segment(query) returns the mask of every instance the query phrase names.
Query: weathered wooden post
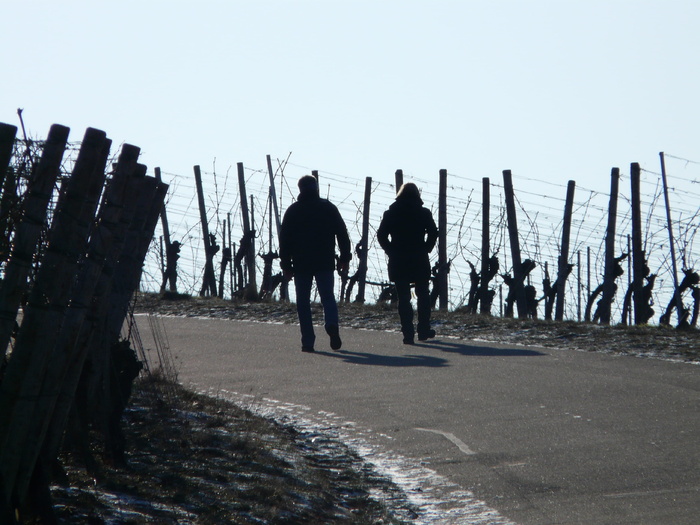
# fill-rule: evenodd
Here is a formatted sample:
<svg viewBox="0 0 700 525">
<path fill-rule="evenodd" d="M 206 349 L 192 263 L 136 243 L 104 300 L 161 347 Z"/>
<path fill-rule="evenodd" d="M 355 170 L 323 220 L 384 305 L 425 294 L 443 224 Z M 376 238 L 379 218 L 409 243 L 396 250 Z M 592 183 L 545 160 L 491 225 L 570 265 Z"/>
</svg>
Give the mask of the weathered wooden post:
<svg viewBox="0 0 700 525">
<path fill-rule="evenodd" d="M 87 249 L 87 254 L 80 266 L 65 319 L 55 345 L 56 362 L 49 367 L 62 378 L 60 391 L 50 393 L 55 399 L 55 405 L 42 453 L 43 462 L 51 462 L 57 457 L 71 408 L 75 406 L 86 407 L 88 402 L 84 394 L 79 399 L 76 395 L 86 359 L 97 351 L 97 338 L 107 312 L 107 297 L 111 289 L 112 278 L 118 257 L 123 247 L 126 231 L 135 212 L 139 186 L 137 161 L 140 149 L 126 143 L 122 148 L 113 176 L 106 186 Z M 80 435 L 80 429 L 74 428 L 75 435 Z M 87 374 L 83 383 L 87 385 L 89 378 Z"/>
<path fill-rule="evenodd" d="M 217 297 L 216 280 L 214 271 L 213 260 L 214 254 L 209 231 L 202 183 L 200 166 L 196 165 L 194 170 L 199 207 L 205 251 L 205 266 L 202 286 L 200 292 L 200 296 L 210 295 L 213 297 Z"/>
<path fill-rule="evenodd" d="M 684 310 L 678 278 L 674 239 L 672 225 L 666 170 L 664 152 L 659 152 L 663 187 L 666 215 L 672 266 L 674 287 L 674 296 L 676 301 L 677 319 L 680 326 L 684 315 Z"/>
<path fill-rule="evenodd" d="M 257 293 L 255 254 L 255 233 L 251 226 L 251 223 L 248 206 L 248 200 L 246 194 L 244 167 L 243 163 L 237 163 L 238 176 L 239 180 L 240 197 L 244 236 L 247 240 L 249 246 L 245 253 L 246 267 L 247 269 L 248 281 L 246 286 L 248 295 Z"/>
<path fill-rule="evenodd" d="M 441 169 L 439 172 L 439 204 L 438 223 L 439 236 L 438 247 L 438 267 L 437 282 L 439 293 L 439 310 L 446 310 L 448 307 L 448 280 L 449 266 L 447 258 L 447 169 Z"/>
<path fill-rule="evenodd" d="M 522 266 L 518 235 L 517 220 L 511 170 L 503 170 L 504 188 L 504 195 L 506 202 L 506 210 L 513 269 L 514 290 L 519 318 L 527 318 L 527 307 L 523 284 L 524 280 L 524 274 Z"/>
<path fill-rule="evenodd" d="M 395 173 L 395 189 L 397 194 L 403 184 L 404 176 L 403 178 L 403 173 L 402 169 L 397 169 Z"/>
<path fill-rule="evenodd" d="M 12 156 L 14 143 L 18 127 L 0 122 L 0 187 L 2 187 L 7 170 Z"/>
<path fill-rule="evenodd" d="M 19 476 L 16 490 L 21 500 L 26 493 L 30 476 L 40 450 L 53 406 L 52 397 L 39 395 L 42 391 L 55 393 L 60 387 L 60 381 L 51 367 L 57 335 L 64 321 L 78 263 L 85 252 L 89 232 L 105 177 L 104 169 L 109 143 L 104 132 L 90 128 L 86 132 L 71 177 L 65 181 L 59 197 L 48 238 L 48 245 L 39 267 L 36 278 L 24 310 L 24 316 L 10 364 L 16 365 L 14 372 L 21 375 L 21 386 L 10 426 L 11 441 L 0 452 L 6 471 L 14 468 Z"/>
<path fill-rule="evenodd" d="M 605 256 L 603 286 L 602 296 L 599 311 L 600 324 L 609 325 L 611 320 L 611 310 L 616 288 L 615 279 L 615 266 L 616 268 L 615 253 L 616 221 L 619 189 L 619 168 L 613 167 L 611 173 L 611 184 L 608 217 L 608 222 L 605 240 Z"/>
<path fill-rule="evenodd" d="M 637 163 L 631 163 L 631 195 L 632 227 L 633 279 L 632 284 L 633 302 L 634 320 L 635 324 L 641 324 L 641 320 L 644 316 L 643 311 L 644 307 L 642 295 L 643 281 L 647 274 L 645 258 L 643 248 L 641 212 L 640 165 Z"/>
<path fill-rule="evenodd" d="M 563 317 L 565 298 L 566 281 L 571 269 L 568 261 L 569 255 L 570 234 L 575 186 L 575 181 L 571 180 L 568 183 L 563 226 L 562 233 L 562 244 L 558 264 L 557 293 L 555 313 L 555 320 L 562 321 Z"/>
<path fill-rule="evenodd" d="M 365 303 L 365 295 L 368 251 L 369 241 L 369 223 L 372 177 L 366 177 L 363 211 L 363 222 L 361 243 L 363 248 L 359 253 L 359 266 L 360 272 L 358 276 L 358 290 L 356 302 Z"/>
<path fill-rule="evenodd" d="M 490 255 L 490 181 L 487 176 L 482 179 L 482 232 L 481 255 L 481 268 L 479 296 L 481 314 L 490 314 L 489 281 L 488 283 Z"/>
<path fill-rule="evenodd" d="M 161 224 L 163 232 L 163 238 L 165 245 L 165 268 L 162 285 L 159 292 L 163 293 L 166 288 L 166 284 L 169 284 L 169 291 L 173 292 L 177 292 L 177 254 L 179 251 L 179 244 L 174 247 L 171 240 L 167 215 L 166 204 L 164 203 L 162 208 L 161 217 Z M 159 166 L 154 169 L 155 177 L 157 181 L 162 183 L 161 170 Z"/>
<path fill-rule="evenodd" d="M 270 180 L 270 196 L 274 212 L 276 231 L 278 240 L 279 240 L 281 227 L 281 219 L 278 200 L 274 180 L 274 175 L 270 155 L 267 155 L 266 158 L 269 178 Z M 282 279 L 280 286 L 280 300 L 286 300 L 288 296 L 288 283 L 286 279 Z"/>
<path fill-rule="evenodd" d="M 15 325 L 20 302 L 28 286 L 28 277 L 41 232 L 47 215 L 47 208 L 58 176 L 70 129 L 59 125 L 52 125 L 49 132 L 35 176 L 29 181 L 26 196 L 23 202 L 21 223 L 17 226 L 11 255 L 5 270 L 5 275 L 0 288 L 0 349 L 4 354 L 10 341 Z M 0 428 L 4 421 L 0 420 Z"/>
</svg>

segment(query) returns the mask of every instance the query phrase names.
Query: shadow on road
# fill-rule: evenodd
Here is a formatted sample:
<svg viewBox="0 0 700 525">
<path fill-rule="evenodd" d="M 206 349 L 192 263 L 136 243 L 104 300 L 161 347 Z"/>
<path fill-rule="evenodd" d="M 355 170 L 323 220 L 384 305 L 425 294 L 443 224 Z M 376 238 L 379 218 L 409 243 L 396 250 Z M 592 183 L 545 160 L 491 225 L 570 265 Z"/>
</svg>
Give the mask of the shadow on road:
<svg viewBox="0 0 700 525">
<path fill-rule="evenodd" d="M 315 352 L 321 355 L 338 358 L 348 363 L 365 365 L 394 367 L 445 367 L 450 365 L 447 359 L 431 356 L 412 354 L 397 356 L 345 350 L 335 352 L 319 351 Z M 404 348 L 408 349 L 430 348 L 466 356 L 495 357 L 527 357 L 542 356 L 547 354 L 534 350 L 521 348 L 497 348 L 477 346 L 448 341 L 434 340 L 427 343 L 422 342 Z"/>
<path fill-rule="evenodd" d="M 456 353 L 466 356 L 478 356 L 487 357 L 491 356 L 520 357 L 526 357 L 543 356 L 547 354 L 538 351 L 524 348 L 497 348 L 482 346 L 477 346 L 450 341 L 436 340 L 432 340 L 429 342 L 420 342 L 415 346 L 426 348 L 433 348 L 447 352 Z"/>
<path fill-rule="evenodd" d="M 336 352 L 315 352 L 318 354 L 343 359 L 346 363 L 378 366 L 395 367 L 444 367 L 449 365 L 447 359 L 420 355 L 405 355 L 401 356 L 385 355 L 361 352 L 356 352 L 345 350 L 341 350 Z"/>
</svg>

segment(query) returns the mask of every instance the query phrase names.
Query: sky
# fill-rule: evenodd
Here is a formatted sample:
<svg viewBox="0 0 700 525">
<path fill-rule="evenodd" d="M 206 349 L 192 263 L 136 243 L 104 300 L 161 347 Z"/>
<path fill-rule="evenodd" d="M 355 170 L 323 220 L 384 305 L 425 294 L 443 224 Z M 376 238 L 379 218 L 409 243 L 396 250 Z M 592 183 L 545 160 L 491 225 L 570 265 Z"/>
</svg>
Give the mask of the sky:
<svg viewBox="0 0 700 525">
<path fill-rule="evenodd" d="M 586 187 L 607 192 L 611 167 L 627 172 L 632 161 L 657 170 L 660 150 L 699 162 L 700 78 L 696 57 L 700 47 L 700 2 L 692 0 L 516 1 L 383 0 L 127 1 L 4 1 L 0 9 L 0 122 L 18 125 L 17 109 L 21 107 L 28 135 L 43 138 L 53 122 L 71 127 L 71 140 L 80 141 L 87 126 L 105 130 L 115 144 L 130 143 L 142 148 L 141 163 L 173 173 L 190 174 L 194 165 L 223 169 L 241 162 L 250 167 L 265 168 L 265 155 L 289 160 L 299 166 L 351 177 L 393 182 L 395 169 L 401 168 L 408 177 L 437 178 L 440 168 L 463 176 L 499 178 L 505 168 L 520 176 L 564 184 L 571 178 Z"/>
</svg>

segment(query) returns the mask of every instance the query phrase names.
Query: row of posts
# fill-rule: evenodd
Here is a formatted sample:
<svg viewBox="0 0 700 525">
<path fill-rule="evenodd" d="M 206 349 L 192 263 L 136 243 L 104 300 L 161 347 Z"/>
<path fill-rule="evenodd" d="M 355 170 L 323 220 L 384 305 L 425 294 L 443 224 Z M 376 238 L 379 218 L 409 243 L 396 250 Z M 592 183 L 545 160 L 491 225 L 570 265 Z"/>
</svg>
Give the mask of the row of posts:
<svg viewBox="0 0 700 525">
<path fill-rule="evenodd" d="M 508 280 L 509 291 L 505 316 L 513 316 L 513 304 L 519 318 L 533 317 L 526 284 L 534 265 L 534 261 L 522 260 L 518 230 L 515 198 L 511 170 L 503 170 L 505 205 L 513 275 Z M 649 316 L 649 299 L 645 293 L 645 281 L 649 276 L 642 244 L 640 178 L 640 167 L 638 163 L 631 163 L 632 241 L 630 258 L 632 262 L 631 309 L 637 324 L 647 323 Z M 611 183 L 607 230 L 605 236 L 605 257 L 603 281 L 600 287 L 601 296 L 594 318 L 602 324 L 611 324 L 611 307 L 617 288 L 615 280 L 620 258 L 615 256 L 615 242 L 620 170 L 613 167 L 611 174 Z M 564 319 L 566 282 L 574 265 L 569 262 L 570 240 L 575 188 L 575 182 L 568 182 L 563 217 L 560 251 L 556 267 L 557 273 L 553 286 L 545 290 L 545 318 Z M 479 285 L 474 298 L 480 314 L 490 314 L 494 293 L 489 286 L 498 269 L 490 242 L 490 181 L 486 176 L 482 181 L 482 206 L 481 263 L 478 275 Z M 437 263 L 434 269 L 434 296 L 438 310 L 448 309 L 448 279 L 450 264 L 447 255 L 447 170 L 441 169 L 439 173 L 439 183 Z M 244 251 L 246 274 L 246 287 L 256 290 L 254 231 L 252 215 L 253 207 L 248 208 L 243 165 L 239 162 L 238 170 L 243 226 L 243 236 L 241 247 Z M 350 280 L 357 285 L 356 302 L 365 302 L 370 206 L 373 179 L 366 176 L 363 211 L 362 236 L 357 246 L 358 271 Z M 201 294 L 223 296 L 223 274 L 217 291 L 213 262 L 212 236 L 208 232 L 205 206 L 199 167 L 194 166 L 205 248 L 207 256 Z M 280 218 L 271 163 L 269 154 L 267 160 L 270 183 L 270 236 L 272 236 L 272 215 L 279 235 Z M 675 288 L 678 284 L 663 153 L 661 155 L 662 169 Z M 403 170 L 395 171 L 395 185 L 397 192 L 403 183 Z M 680 318 L 683 307 L 680 294 L 676 293 L 673 298 Z M 311 172 L 318 180 L 318 171 Z M 164 213 L 164 229 L 167 233 Z"/>
<path fill-rule="evenodd" d="M 37 164 L 29 170 L 18 221 L 11 235 L 12 245 L 0 284 L 0 343 L 4 360 L 0 382 L 0 523 L 14 523 L 18 512 L 48 498 L 48 472 L 52 471 L 66 433 L 70 441 L 87 443 L 89 423 L 104 436 L 107 454 L 116 463 L 122 459 L 124 442 L 118 425 L 129 388 L 141 367 L 133 351 L 124 353 L 119 337 L 134 292 L 138 289 L 143 265 L 169 186 L 146 174 L 146 166 L 138 163 L 139 148 L 124 144 L 109 181 L 106 176 L 111 142 L 103 131 L 90 128 L 86 131 L 71 175 L 61 180 L 61 165 L 70 130 L 64 126 L 52 125 Z M 0 123 L 0 175 L 12 174 L 11 162 L 17 127 Z M 60 188 L 53 213 L 48 213 L 55 187 L 60 181 Z"/>
</svg>

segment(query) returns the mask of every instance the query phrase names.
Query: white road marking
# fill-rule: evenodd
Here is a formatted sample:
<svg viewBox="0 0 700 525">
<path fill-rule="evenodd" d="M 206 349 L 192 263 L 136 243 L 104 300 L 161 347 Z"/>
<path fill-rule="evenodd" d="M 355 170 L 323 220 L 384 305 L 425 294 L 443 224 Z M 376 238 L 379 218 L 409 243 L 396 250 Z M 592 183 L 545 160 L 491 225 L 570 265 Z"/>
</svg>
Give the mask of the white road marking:
<svg viewBox="0 0 700 525">
<path fill-rule="evenodd" d="M 434 433 L 441 435 L 450 441 L 457 446 L 460 451 L 467 455 L 475 455 L 476 453 L 469 448 L 463 441 L 456 437 L 453 433 L 432 429 L 420 428 L 416 428 L 415 430 Z"/>
</svg>

